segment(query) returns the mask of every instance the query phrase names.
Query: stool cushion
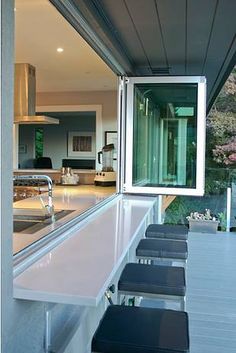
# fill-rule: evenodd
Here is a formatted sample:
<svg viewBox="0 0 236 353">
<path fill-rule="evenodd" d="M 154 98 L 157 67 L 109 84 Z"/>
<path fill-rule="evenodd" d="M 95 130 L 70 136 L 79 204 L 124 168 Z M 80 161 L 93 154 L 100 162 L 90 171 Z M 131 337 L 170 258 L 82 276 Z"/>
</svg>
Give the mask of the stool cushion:
<svg viewBox="0 0 236 353">
<path fill-rule="evenodd" d="M 169 295 L 184 296 L 186 288 L 185 281 L 185 271 L 183 267 L 162 266 L 141 264 L 135 263 L 128 263 L 123 270 L 118 283 L 118 290 L 128 292 Z"/>
<path fill-rule="evenodd" d="M 157 224 L 150 224 L 147 228 L 145 234 L 146 237 L 151 238 L 165 238 L 183 240 L 187 240 L 188 234 L 188 228 L 184 225 L 177 225 Z"/>
<path fill-rule="evenodd" d="M 182 353 L 189 352 L 188 313 L 178 311 L 162 309 L 112 305 L 108 307 L 94 335 L 92 342 L 92 352 L 115 353 Z"/>
<path fill-rule="evenodd" d="M 168 258 L 186 260 L 188 255 L 187 241 L 183 241 L 168 240 L 160 239 L 153 239 L 149 238 L 151 239 L 141 239 L 136 249 L 136 255 L 140 257 L 157 258 Z"/>
</svg>

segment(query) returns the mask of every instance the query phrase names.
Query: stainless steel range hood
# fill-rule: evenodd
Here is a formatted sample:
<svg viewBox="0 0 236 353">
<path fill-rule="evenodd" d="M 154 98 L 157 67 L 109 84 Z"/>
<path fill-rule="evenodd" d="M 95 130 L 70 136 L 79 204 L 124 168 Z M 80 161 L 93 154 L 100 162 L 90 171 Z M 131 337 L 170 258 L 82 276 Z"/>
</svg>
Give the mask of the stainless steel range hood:
<svg viewBox="0 0 236 353">
<path fill-rule="evenodd" d="M 14 123 L 19 124 L 59 124 L 59 120 L 54 118 L 42 115 L 35 115 L 36 97 L 36 86 L 35 67 L 29 64 L 25 63 L 21 63 L 19 64 L 15 64 L 15 68 L 14 101 Z"/>
</svg>

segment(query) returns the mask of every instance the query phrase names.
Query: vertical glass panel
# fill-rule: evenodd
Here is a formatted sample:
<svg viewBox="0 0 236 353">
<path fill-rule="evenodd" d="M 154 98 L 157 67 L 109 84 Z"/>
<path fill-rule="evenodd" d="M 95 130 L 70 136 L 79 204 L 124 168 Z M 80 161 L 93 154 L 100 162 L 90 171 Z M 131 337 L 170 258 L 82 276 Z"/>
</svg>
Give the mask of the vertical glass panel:
<svg viewBox="0 0 236 353">
<path fill-rule="evenodd" d="M 183 83 L 140 83 L 134 84 L 133 151 L 133 162 L 132 185 L 146 187 L 163 187 L 196 188 L 196 165 L 197 131 L 197 84 Z"/>
<path fill-rule="evenodd" d="M 43 129 L 41 128 L 36 128 L 35 131 L 35 157 L 36 159 L 43 156 Z"/>
</svg>

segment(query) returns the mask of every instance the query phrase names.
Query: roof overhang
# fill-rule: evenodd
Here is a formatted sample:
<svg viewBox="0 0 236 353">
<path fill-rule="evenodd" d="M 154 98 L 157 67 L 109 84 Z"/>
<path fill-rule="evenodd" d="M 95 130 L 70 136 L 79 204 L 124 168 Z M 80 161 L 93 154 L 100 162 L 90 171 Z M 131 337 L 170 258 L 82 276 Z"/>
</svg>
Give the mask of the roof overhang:
<svg viewBox="0 0 236 353">
<path fill-rule="evenodd" d="M 133 0 L 50 0 L 64 16 L 114 71 L 119 75 L 137 76 L 146 75 L 170 75 L 205 76 L 207 80 L 207 110 L 209 111 L 215 99 L 235 64 L 236 58 L 235 20 L 236 2 L 220 0 L 161 0 L 157 1 Z"/>
</svg>

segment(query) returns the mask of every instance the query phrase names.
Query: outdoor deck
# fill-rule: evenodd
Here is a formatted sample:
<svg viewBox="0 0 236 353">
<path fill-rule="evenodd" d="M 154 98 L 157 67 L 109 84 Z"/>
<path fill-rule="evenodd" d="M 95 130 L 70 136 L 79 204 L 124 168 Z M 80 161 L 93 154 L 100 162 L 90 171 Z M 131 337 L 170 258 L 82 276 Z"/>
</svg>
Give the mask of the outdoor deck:
<svg viewBox="0 0 236 353">
<path fill-rule="evenodd" d="M 189 233 L 188 247 L 189 251 L 188 261 L 186 270 L 187 284 L 186 310 L 189 314 L 190 327 L 190 353 L 236 353 L 236 233 L 219 232 L 216 234 L 211 234 Z M 142 305 L 147 306 L 163 306 L 164 303 L 159 303 L 149 300 L 143 300 Z M 178 304 L 166 304 L 165 307 L 179 309 Z"/>
<path fill-rule="evenodd" d="M 219 232 L 216 234 L 206 234 L 190 233 L 188 242 L 189 252 L 189 256 L 187 268 L 187 296 L 186 309 L 189 314 L 190 324 L 190 333 L 191 353 L 236 353 L 236 233 L 224 233 Z"/>
</svg>

